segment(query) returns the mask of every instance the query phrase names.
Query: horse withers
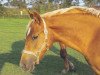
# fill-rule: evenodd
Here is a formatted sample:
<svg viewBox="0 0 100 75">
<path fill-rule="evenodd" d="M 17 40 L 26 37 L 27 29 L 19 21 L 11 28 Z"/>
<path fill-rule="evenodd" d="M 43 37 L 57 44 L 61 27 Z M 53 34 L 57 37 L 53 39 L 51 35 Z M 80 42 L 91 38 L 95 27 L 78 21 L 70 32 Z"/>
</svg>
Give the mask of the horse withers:
<svg viewBox="0 0 100 75">
<path fill-rule="evenodd" d="M 61 9 L 53 11 L 54 12 L 49 12 L 41 16 L 37 13 L 36 12 L 30 13 L 29 14 L 31 18 L 31 20 L 28 25 L 28 30 L 27 32 L 25 46 L 21 57 L 20 64 L 22 68 L 26 70 L 30 70 L 34 69 L 35 64 L 39 64 L 39 62 L 43 57 L 43 56 L 47 50 L 47 49 L 51 47 L 54 42 L 60 42 L 61 46 L 61 53 L 60 51 L 61 56 L 63 59 L 67 59 L 67 55 L 66 53 L 65 46 L 67 46 L 75 49 L 81 53 L 83 54 L 87 61 L 90 65 L 92 69 L 96 72 L 97 75 L 100 75 L 100 34 L 99 36 L 100 32 L 100 11 L 97 10 L 92 8 L 82 7 L 71 7 L 69 8 Z M 73 69 L 73 64 L 68 60 L 63 61 L 66 63 L 65 66 L 65 70 L 68 70 L 68 65 L 72 67 Z"/>
</svg>

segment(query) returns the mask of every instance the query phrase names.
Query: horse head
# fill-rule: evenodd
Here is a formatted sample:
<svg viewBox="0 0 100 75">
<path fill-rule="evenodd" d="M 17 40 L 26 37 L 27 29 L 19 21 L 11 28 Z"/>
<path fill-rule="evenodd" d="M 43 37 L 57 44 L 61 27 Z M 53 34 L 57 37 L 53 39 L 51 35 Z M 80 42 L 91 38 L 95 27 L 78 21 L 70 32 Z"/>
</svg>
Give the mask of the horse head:
<svg viewBox="0 0 100 75">
<path fill-rule="evenodd" d="M 32 71 L 35 67 L 36 64 L 39 64 L 39 62 L 42 58 L 48 47 L 47 43 L 48 37 L 48 30 L 47 29 L 45 20 L 36 12 L 29 12 L 29 13 L 31 20 L 28 25 L 26 36 L 25 46 L 23 51 L 22 54 L 20 62 L 20 66 L 25 70 L 28 71 Z"/>
</svg>

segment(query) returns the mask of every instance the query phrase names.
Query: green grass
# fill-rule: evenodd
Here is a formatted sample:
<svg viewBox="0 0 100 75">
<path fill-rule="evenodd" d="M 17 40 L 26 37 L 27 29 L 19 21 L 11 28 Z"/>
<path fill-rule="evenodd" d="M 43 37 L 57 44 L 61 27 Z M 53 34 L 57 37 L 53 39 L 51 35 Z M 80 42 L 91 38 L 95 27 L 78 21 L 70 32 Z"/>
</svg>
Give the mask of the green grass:
<svg viewBox="0 0 100 75">
<path fill-rule="evenodd" d="M 54 45 L 51 49 L 51 50 L 46 52 L 44 59 L 40 62 L 40 64 L 36 66 L 36 68 L 33 73 L 25 72 L 19 67 L 19 63 L 22 49 L 23 49 L 24 45 L 25 32 L 26 26 L 28 22 L 28 19 L 0 19 L 0 75 L 61 75 L 61 70 L 62 70 L 64 66 L 63 64 L 63 60 L 60 58 L 59 53 L 59 47 L 57 43 L 55 44 Z M 68 48 L 68 52 L 69 58 L 74 64 L 76 69 L 76 72 L 69 72 L 66 74 L 64 75 L 93 75 L 93 72 L 87 63 L 82 55 L 74 50 L 70 48 Z"/>
</svg>

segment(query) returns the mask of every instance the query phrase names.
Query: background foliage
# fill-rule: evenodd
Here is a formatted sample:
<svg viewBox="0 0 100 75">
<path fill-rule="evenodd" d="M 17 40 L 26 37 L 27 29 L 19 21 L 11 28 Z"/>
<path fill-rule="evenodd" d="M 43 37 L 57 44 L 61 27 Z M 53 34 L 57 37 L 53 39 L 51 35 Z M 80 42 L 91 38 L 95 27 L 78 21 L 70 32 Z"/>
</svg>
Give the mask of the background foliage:
<svg viewBox="0 0 100 75">
<path fill-rule="evenodd" d="M 27 17 L 27 13 L 26 9 L 29 9 L 33 11 L 33 10 L 39 12 L 40 13 L 44 13 L 50 11 L 56 10 L 57 9 L 64 8 L 68 7 L 73 6 L 72 1 L 74 0 L 31 0 L 30 2 L 26 2 L 29 0 L 8 0 L 6 3 L 2 4 L 2 1 L 4 0 L 1 0 L 0 3 L 0 17 L 4 17 L 2 18 L 7 17 L 22 18 L 27 18 L 28 16 Z M 98 3 L 100 6 L 100 0 L 83 0 L 83 1 L 85 4 L 85 6 L 93 7 L 97 5 Z M 80 4 L 79 1 L 80 0 L 76 0 L 76 4 L 75 2 L 74 5 L 78 6 Z M 28 8 L 28 6 L 31 6 L 31 8 Z M 22 10 L 22 15 L 21 13 Z"/>
</svg>

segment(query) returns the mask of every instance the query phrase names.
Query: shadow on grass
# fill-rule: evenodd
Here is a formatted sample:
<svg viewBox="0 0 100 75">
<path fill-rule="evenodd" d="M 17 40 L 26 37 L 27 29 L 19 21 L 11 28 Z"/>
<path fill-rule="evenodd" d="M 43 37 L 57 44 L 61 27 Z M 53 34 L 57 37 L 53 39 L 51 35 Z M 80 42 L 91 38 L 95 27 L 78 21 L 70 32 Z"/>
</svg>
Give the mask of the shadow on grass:
<svg viewBox="0 0 100 75">
<path fill-rule="evenodd" d="M 1 73 L 2 67 L 3 69 L 4 64 L 8 62 L 9 63 L 11 63 L 19 66 L 19 63 L 21 52 L 24 46 L 24 41 L 22 40 L 15 42 L 12 44 L 12 49 L 10 53 L 6 53 L 0 54 L 0 73 Z M 0 74 L 0 75 L 1 75 L 1 74 Z"/>
<path fill-rule="evenodd" d="M 45 55 L 44 59 L 42 60 L 40 64 L 36 66 L 36 68 L 33 73 L 33 75 L 61 75 L 61 71 L 63 68 L 63 60 L 58 56 L 59 54 L 59 50 L 54 46 L 51 48 L 52 50 L 56 55 Z M 19 66 L 19 64 L 21 52 L 24 46 L 24 41 L 22 40 L 18 41 L 17 41 L 12 44 L 12 51 L 9 53 L 2 54 L 0 55 L 0 59 L 3 59 L 1 60 L 0 61 L 0 71 L 1 71 L 5 63 L 8 62 L 16 65 Z M 93 72 L 88 65 L 83 63 L 79 61 L 75 58 L 69 55 L 70 59 L 74 64 L 76 68 L 76 72 L 68 72 L 68 74 L 66 75 L 93 75 Z"/>
</svg>

